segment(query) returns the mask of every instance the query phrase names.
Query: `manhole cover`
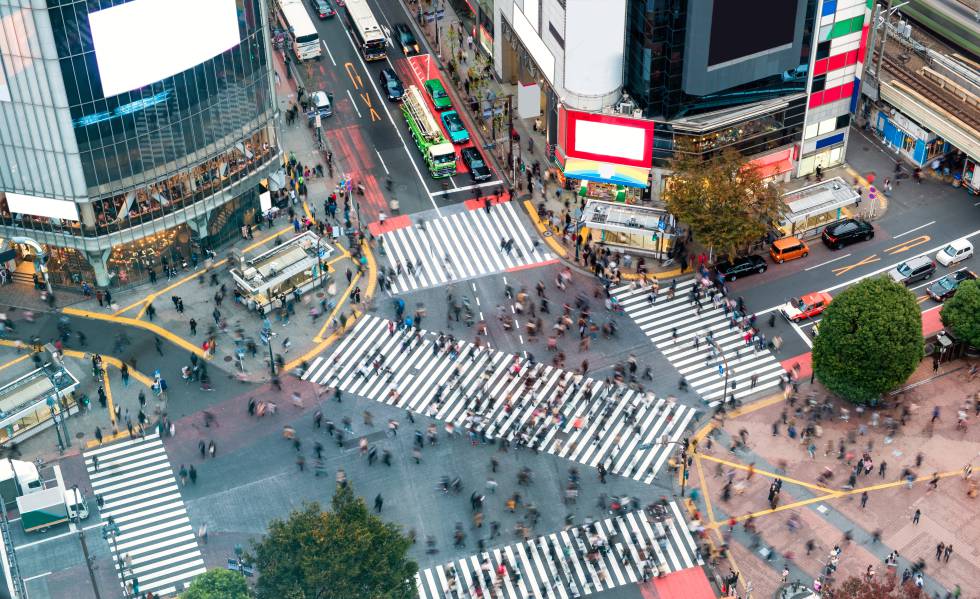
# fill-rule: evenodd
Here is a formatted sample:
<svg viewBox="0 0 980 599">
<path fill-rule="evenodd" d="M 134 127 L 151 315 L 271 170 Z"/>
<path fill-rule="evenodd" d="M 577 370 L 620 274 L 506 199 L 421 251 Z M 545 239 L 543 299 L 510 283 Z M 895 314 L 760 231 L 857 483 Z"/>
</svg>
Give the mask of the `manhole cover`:
<svg viewBox="0 0 980 599">
<path fill-rule="evenodd" d="M 231 362 L 233 358 L 229 355 L 230 356 L 226 356 L 222 359 L 226 362 Z"/>
<path fill-rule="evenodd" d="M 75 434 L 76 439 L 80 439 L 84 438 L 85 434 L 86 433 L 81 432 L 79 432 Z"/>
</svg>

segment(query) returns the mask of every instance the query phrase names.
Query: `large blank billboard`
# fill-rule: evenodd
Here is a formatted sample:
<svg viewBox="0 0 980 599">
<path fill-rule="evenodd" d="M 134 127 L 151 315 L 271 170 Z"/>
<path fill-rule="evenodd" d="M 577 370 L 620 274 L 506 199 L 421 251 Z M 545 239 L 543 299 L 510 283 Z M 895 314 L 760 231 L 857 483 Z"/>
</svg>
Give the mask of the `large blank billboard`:
<svg viewBox="0 0 980 599">
<path fill-rule="evenodd" d="M 76 205 L 73 201 L 60 200 L 6 192 L 5 196 L 10 213 L 16 213 L 75 221 L 80 220 Z"/>
<path fill-rule="evenodd" d="M 126 3 L 90 13 L 89 19 L 104 96 L 108 97 L 139 88 L 184 71 L 218 55 L 240 43 L 236 0 L 134 0 Z"/>
<path fill-rule="evenodd" d="M 652 163 L 652 152 L 654 132 L 654 122 L 650 120 L 569 110 L 561 107 L 559 111 L 559 122 L 558 143 L 560 151 L 564 156 L 637 167 L 650 168 Z"/>
</svg>

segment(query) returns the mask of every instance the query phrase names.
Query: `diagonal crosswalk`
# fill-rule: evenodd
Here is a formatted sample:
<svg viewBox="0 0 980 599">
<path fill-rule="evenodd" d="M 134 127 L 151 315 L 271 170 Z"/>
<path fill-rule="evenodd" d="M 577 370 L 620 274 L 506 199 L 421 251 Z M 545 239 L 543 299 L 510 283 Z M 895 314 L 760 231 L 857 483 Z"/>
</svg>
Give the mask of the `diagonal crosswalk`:
<svg viewBox="0 0 980 599">
<path fill-rule="evenodd" d="M 489 212 L 482 210 L 466 210 L 426 221 L 423 227 L 415 226 L 397 229 L 381 236 L 389 266 L 398 273 L 391 289 L 394 294 L 441 285 L 450 282 L 477 277 L 514 268 L 554 260 L 555 256 L 536 245 L 520 220 L 513 201 L 495 205 Z M 508 252 L 501 249 L 501 240 L 513 240 L 513 247 Z"/>
<path fill-rule="evenodd" d="M 676 503 L 670 502 L 663 506 L 658 505 L 655 514 L 642 510 L 604 519 L 590 525 L 560 531 L 456 560 L 450 563 L 429 568 L 415 575 L 420 599 L 436 599 L 485 596 L 516 598 L 568 599 L 607 590 L 687 568 L 704 565 L 697 546 Z"/>
<path fill-rule="evenodd" d="M 603 464 L 609 472 L 650 483 L 678 444 L 663 444 L 663 438 L 676 442 L 683 438 L 695 411 L 675 401 L 610 385 L 544 364 L 531 365 L 525 358 L 459 341 L 457 352 L 437 346 L 438 335 L 416 329 L 396 330 L 392 321 L 368 315 L 362 318 L 330 357 L 316 357 L 302 378 L 452 423 L 489 439 L 506 438 L 593 467 Z"/>
<path fill-rule="evenodd" d="M 113 518 L 120 531 L 109 545 L 114 554 L 116 569 L 123 584 L 136 578 L 141 593 L 151 591 L 158 596 L 171 595 L 183 590 L 193 578 L 206 570 L 203 559 L 166 452 L 158 435 L 153 434 L 84 452 L 85 463 L 94 493 L 103 497 L 104 506 L 100 513 L 104 519 Z M 130 568 L 125 567 L 127 554 L 130 559 Z"/>
<path fill-rule="evenodd" d="M 694 280 L 678 282 L 673 300 L 668 298 L 667 286 L 661 287 L 655 301 L 650 303 L 650 290 L 627 285 L 612 290 L 613 295 L 633 320 L 704 401 L 714 406 L 725 398 L 725 360 L 728 366 L 728 394 L 740 399 L 777 386 L 784 370 L 769 349 L 758 350 L 744 341 L 742 331 L 730 325 L 730 320 L 723 308 L 703 298 L 700 315 L 696 305 L 690 301 L 689 292 Z M 708 332 L 721 349 L 725 359 L 719 355 L 712 355 L 712 348 L 704 339 Z"/>
</svg>

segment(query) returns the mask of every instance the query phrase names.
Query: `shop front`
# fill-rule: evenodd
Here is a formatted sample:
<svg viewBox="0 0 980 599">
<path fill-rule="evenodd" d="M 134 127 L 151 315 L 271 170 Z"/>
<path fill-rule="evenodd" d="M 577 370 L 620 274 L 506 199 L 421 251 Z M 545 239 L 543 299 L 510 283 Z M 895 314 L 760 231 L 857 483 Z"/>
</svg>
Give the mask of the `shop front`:
<svg viewBox="0 0 980 599">
<path fill-rule="evenodd" d="M 322 238 L 312 231 L 306 231 L 271 249 L 252 257 L 239 256 L 237 266 L 230 271 L 242 300 L 249 309 L 264 314 L 276 309 L 276 300 L 291 296 L 295 293 L 303 294 L 326 281 L 328 268 L 324 263 L 334 251 L 327 238 Z"/>
<path fill-rule="evenodd" d="M 42 368 L 37 369 L 3 386 L 0 390 L 0 445 L 7 447 L 14 442 L 19 443 L 53 425 L 55 414 L 62 418 L 69 416 L 77 412 L 79 408 L 74 393 L 80 382 L 68 369 L 46 363 Z"/>
<path fill-rule="evenodd" d="M 878 109 L 873 120 L 877 132 L 890 147 L 915 164 L 922 166 L 937 158 L 943 156 L 952 149 L 951 145 L 945 140 L 934 133 L 926 130 L 898 111 Z"/>
<path fill-rule="evenodd" d="M 648 186 L 649 169 L 574 158 L 566 158 L 558 173 L 560 183 L 581 198 L 635 204 L 643 200 Z"/>
<path fill-rule="evenodd" d="M 592 199 L 588 199 L 578 225 L 579 235 L 585 240 L 625 253 L 651 256 L 662 260 L 669 256 L 676 240 L 676 220 L 666 211 L 658 208 Z"/>
<path fill-rule="evenodd" d="M 836 177 L 786 193 L 782 197 L 784 205 L 782 217 L 774 232 L 775 238 L 793 236 L 802 239 L 808 239 L 818 237 L 825 226 L 846 217 L 845 209 L 859 205 L 862 196 L 839 177 Z"/>
</svg>

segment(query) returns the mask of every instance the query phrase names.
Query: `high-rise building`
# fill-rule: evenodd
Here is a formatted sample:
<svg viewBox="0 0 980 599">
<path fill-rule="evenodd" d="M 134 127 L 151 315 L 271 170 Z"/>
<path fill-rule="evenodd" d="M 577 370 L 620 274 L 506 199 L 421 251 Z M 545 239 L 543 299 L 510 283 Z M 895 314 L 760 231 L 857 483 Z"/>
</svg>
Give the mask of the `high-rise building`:
<svg viewBox="0 0 980 599">
<path fill-rule="evenodd" d="M 495 0 L 495 62 L 500 76 L 526 84 L 539 84 L 545 97 L 543 123 L 562 163 L 562 129 L 560 104 L 566 109 L 604 112 L 611 118 L 653 119 L 655 126 L 649 168 L 653 195 L 657 195 L 669 173 L 664 169 L 679 140 L 686 137 L 694 151 L 706 154 L 730 146 L 753 158 L 776 181 L 842 163 L 848 128 L 858 98 L 871 0 L 535 0 Z M 601 155 L 591 170 L 597 179 L 632 162 L 618 160 L 614 152 Z M 632 135 L 625 122 L 618 122 L 625 137 Z M 615 135 L 617 129 L 607 128 L 604 135 Z"/>
<path fill-rule="evenodd" d="M 197 262 L 202 252 L 238 235 L 242 226 L 256 222 L 261 215 L 260 198 L 265 180 L 279 165 L 276 113 L 265 3 L 260 0 L 39 0 L 0 0 L 0 239 L 0 260 L 26 275 L 43 262 L 53 285 L 76 285 L 83 281 L 115 287 L 137 283 L 166 266 Z"/>
</svg>

